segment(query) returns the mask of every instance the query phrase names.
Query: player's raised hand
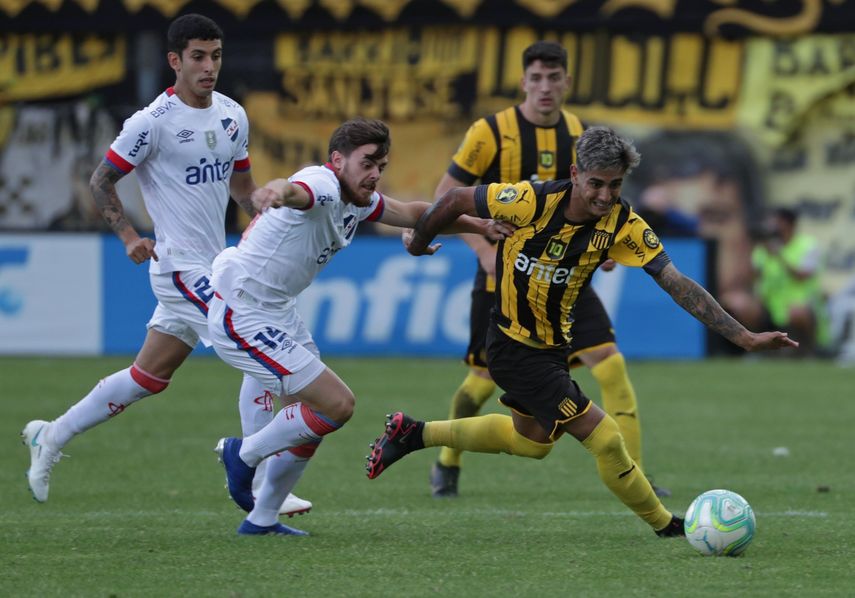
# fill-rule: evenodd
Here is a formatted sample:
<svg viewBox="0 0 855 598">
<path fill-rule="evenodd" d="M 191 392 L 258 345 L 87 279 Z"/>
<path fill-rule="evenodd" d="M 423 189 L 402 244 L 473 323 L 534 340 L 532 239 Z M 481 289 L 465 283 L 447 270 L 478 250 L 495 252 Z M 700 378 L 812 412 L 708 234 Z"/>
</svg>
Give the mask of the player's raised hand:
<svg viewBox="0 0 855 598">
<path fill-rule="evenodd" d="M 149 238 L 142 237 L 138 237 L 125 245 L 127 256 L 136 264 L 140 264 L 151 258 L 158 262 L 158 257 L 154 249 L 155 245 L 155 241 Z"/>
<path fill-rule="evenodd" d="M 751 333 L 750 342 L 742 347 L 748 351 L 769 350 L 773 350 L 785 348 L 797 348 L 799 343 L 790 338 L 787 333 L 776 331 L 772 332 Z"/>
<path fill-rule="evenodd" d="M 500 220 L 490 220 L 487 226 L 486 235 L 491 241 L 500 241 L 513 235 L 517 228 L 517 227 L 509 222 Z"/>
<path fill-rule="evenodd" d="M 410 228 L 403 228 L 401 236 L 402 242 L 407 251 L 413 255 L 432 255 L 440 249 L 442 245 L 441 243 L 437 243 L 427 246 L 422 252 L 414 253 L 411 249 L 411 245 L 414 233 L 414 230 Z"/>
</svg>

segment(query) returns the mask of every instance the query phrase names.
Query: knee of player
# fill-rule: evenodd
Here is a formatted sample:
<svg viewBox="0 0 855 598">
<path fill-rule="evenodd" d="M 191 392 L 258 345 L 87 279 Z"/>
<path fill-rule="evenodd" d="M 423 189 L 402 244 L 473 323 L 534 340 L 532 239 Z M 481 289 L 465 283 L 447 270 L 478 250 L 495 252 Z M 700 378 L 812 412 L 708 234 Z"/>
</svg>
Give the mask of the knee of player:
<svg viewBox="0 0 855 598">
<path fill-rule="evenodd" d="M 159 393 L 166 389 L 170 382 L 170 379 L 160 378 L 144 370 L 135 363 L 129 368 L 130 375 L 134 382 L 140 389 L 139 396 L 141 397 Z"/>
<path fill-rule="evenodd" d="M 339 424 L 344 424 L 352 417 L 355 405 L 355 395 L 348 389 L 338 393 L 329 406 L 327 416 Z"/>
<path fill-rule="evenodd" d="M 536 459 L 540 460 L 546 457 L 551 451 L 554 445 L 554 442 L 543 443 L 534 441 L 520 434 L 514 429 L 511 441 L 511 446 L 512 454 L 518 456 Z"/>
<path fill-rule="evenodd" d="M 611 416 L 605 415 L 590 434 L 582 443 L 595 455 L 600 455 L 613 454 L 625 452 L 624 441 L 617 424 Z"/>
</svg>

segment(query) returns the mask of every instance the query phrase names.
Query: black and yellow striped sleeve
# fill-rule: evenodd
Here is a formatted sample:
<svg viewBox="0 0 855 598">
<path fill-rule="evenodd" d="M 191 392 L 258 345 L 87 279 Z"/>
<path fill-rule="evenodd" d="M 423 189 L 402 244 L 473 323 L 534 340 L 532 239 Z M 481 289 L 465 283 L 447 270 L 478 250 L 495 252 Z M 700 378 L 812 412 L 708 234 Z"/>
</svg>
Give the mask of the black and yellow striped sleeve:
<svg viewBox="0 0 855 598">
<path fill-rule="evenodd" d="M 664 251 L 662 244 L 658 237 L 646 222 L 636 214 L 632 213 L 616 235 L 614 245 L 608 250 L 608 256 L 624 266 L 639 267 L 645 266 Z"/>
<path fill-rule="evenodd" d="M 495 183 L 476 187 L 475 194 L 475 204 L 478 215 L 483 218 L 490 218 L 507 221 L 517 226 L 524 226 L 530 223 L 538 212 L 538 204 L 535 191 L 531 183 L 525 181 L 515 184 Z"/>
<path fill-rule="evenodd" d="M 486 172 L 496 156 L 497 148 L 494 134 L 486 119 L 480 119 L 471 125 L 457 151 L 454 155 L 447 172 L 451 176 L 467 185 L 471 185 Z"/>
</svg>

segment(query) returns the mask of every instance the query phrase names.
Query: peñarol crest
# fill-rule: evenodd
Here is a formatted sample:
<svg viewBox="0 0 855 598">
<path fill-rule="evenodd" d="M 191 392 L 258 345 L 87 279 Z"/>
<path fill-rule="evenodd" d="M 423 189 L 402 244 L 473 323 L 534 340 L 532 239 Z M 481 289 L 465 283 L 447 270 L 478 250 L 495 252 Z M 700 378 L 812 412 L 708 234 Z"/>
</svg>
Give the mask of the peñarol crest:
<svg viewBox="0 0 855 598">
<path fill-rule="evenodd" d="M 611 235 L 607 231 L 598 229 L 594 229 L 590 241 L 591 245 L 596 249 L 600 250 L 604 250 L 608 248 L 610 244 Z"/>
</svg>

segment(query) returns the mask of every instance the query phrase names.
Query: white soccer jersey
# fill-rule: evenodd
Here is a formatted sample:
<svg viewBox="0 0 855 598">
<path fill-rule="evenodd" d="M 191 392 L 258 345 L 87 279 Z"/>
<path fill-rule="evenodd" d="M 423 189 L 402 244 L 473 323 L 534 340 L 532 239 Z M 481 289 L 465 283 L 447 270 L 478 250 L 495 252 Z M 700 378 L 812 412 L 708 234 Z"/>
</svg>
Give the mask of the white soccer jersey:
<svg viewBox="0 0 855 598">
<path fill-rule="evenodd" d="M 228 300 L 234 292 L 243 290 L 256 299 L 273 307 L 285 306 L 310 284 L 315 277 L 337 252 L 350 244 L 359 222 L 366 220 L 377 220 L 382 216 L 384 205 L 383 197 L 375 191 L 368 206 L 358 207 L 342 201 L 340 184 L 330 166 L 310 166 L 299 171 L 288 180 L 303 187 L 310 196 L 310 204 L 302 210 L 289 208 L 269 209 L 255 219 L 236 248 L 229 248 L 214 261 L 214 287 Z"/>
<path fill-rule="evenodd" d="M 139 111 L 125 121 L 122 131 L 108 150 L 106 160 L 124 174 L 136 169 L 145 205 L 154 224 L 158 262 L 150 261 L 150 272 L 163 273 L 197 267 L 209 268 L 213 259 L 225 246 L 224 219 L 229 196 L 229 181 L 233 171 L 247 171 L 250 166 L 248 155 L 248 121 L 244 109 L 236 102 L 217 92 L 213 93 L 211 106 L 203 109 L 186 106 L 170 87 L 147 107 Z"/>
</svg>

